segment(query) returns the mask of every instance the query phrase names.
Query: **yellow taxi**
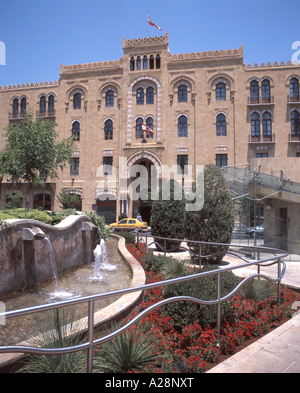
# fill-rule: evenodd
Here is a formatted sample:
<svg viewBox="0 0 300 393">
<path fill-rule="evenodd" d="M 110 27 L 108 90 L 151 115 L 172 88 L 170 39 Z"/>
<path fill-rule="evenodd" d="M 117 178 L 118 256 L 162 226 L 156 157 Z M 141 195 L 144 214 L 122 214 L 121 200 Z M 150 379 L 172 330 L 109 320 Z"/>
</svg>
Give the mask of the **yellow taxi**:
<svg viewBox="0 0 300 393">
<path fill-rule="evenodd" d="M 127 218 L 119 221 L 120 222 L 110 224 L 109 226 L 112 231 L 116 230 L 127 231 L 131 231 L 138 229 L 142 230 L 146 230 L 148 226 L 147 223 L 148 222 L 141 222 L 140 220 L 133 218 Z"/>
</svg>

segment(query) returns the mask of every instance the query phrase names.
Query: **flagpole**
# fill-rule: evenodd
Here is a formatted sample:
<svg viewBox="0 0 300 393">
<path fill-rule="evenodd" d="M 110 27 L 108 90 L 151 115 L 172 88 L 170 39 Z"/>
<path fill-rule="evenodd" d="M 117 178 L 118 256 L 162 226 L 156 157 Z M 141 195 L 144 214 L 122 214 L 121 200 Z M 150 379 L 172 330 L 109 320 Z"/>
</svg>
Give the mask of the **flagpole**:
<svg viewBox="0 0 300 393">
<path fill-rule="evenodd" d="M 149 22 L 148 24 L 149 18 L 149 10 L 148 8 L 148 13 L 147 26 L 147 39 L 149 36 Z"/>
</svg>

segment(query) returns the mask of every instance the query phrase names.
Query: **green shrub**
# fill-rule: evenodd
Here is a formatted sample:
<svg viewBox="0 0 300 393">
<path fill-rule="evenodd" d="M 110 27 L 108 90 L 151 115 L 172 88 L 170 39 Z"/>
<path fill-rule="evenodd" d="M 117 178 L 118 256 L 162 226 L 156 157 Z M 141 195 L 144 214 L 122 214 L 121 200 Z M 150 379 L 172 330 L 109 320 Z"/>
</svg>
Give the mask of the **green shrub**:
<svg viewBox="0 0 300 393">
<path fill-rule="evenodd" d="M 133 233 L 127 232 L 123 231 L 125 232 L 118 232 L 118 236 L 119 235 L 125 238 L 125 244 L 134 244 L 136 241 L 135 235 Z"/>
<path fill-rule="evenodd" d="M 32 220 L 36 220 L 50 225 L 52 224 L 52 218 L 44 211 L 37 210 L 33 209 L 35 210 L 29 210 L 28 213 L 27 218 Z M 4 210 L 1 212 L 2 216 L 0 217 L 5 217 L 11 219 L 25 219 L 25 209 L 23 208 L 19 208 L 17 209 L 12 209 Z"/>
<path fill-rule="evenodd" d="M 160 271 L 160 270 L 165 263 L 168 263 L 171 258 L 160 255 L 157 256 L 149 254 L 142 260 L 144 270 L 148 271 L 152 271 L 156 272 Z"/>
<path fill-rule="evenodd" d="M 185 204 L 183 192 L 181 186 L 175 180 L 171 179 L 170 181 L 165 181 L 163 187 L 159 195 L 159 200 L 153 201 L 151 215 L 151 232 L 156 242 L 163 248 L 165 247 L 165 242 L 156 238 L 157 237 L 174 238 L 181 239 L 184 235 Z M 166 241 L 166 249 L 169 250 L 178 248 L 181 242 L 171 241 Z M 165 197 L 168 195 L 169 193 L 169 197 Z"/>
<path fill-rule="evenodd" d="M 214 165 L 208 165 L 204 171 L 204 205 L 202 209 L 197 211 L 186 212 L 185 234 L 187 239 L 206 242 L 221 243 L 230 244 L 234 221 L 234 214 L 233 203 L 227 183 L 220 168 Z M 228 248 L 227 246 L 202 245 L 202 256 L 210 255 L 214 253 L 220 253 L 212 258 L 202 259 L 202 261 L 216 264 L 220 262 Z M 189 242 L 190 249 L 197 254 L 199 253 L 199 246 Z M 198 189 L 201 185 L 201 174 L 197 179 L 197 183 Z"/>
<path fill-rule="evenodd" d="M 175 326 L 179 329 L 183 326 L 194 323 L 194 320 L 203 327 L 209 326 L 216 326 L 216 314 L 217 306 L 207 305 L 201 305 L 194 303 L 185 301 L 183 302 L 177 302 L 166 305 L 166 312 L 173 317 Z M 185 296 L 187 295 L 202 300 L 210 301 L 217 299 L 217 275 L 215 275 L 170 285 L 163 288 L 163 294 L 164 298 L 168 298 L 178 296 Z M 239 279 L 231 272 L 223 272 L 221 276 L 221 298 L 229 293 L 237 286 Z M 232 309 L 230 302 L 226 301 L 221 303 L 221 321 L 234 321 L 236 318 L 236 311 Z M 218 269 L 218 267 L 210 265 L 204 267 L 201 269 L 196 269 L 194 273 Z"/>
</svg>

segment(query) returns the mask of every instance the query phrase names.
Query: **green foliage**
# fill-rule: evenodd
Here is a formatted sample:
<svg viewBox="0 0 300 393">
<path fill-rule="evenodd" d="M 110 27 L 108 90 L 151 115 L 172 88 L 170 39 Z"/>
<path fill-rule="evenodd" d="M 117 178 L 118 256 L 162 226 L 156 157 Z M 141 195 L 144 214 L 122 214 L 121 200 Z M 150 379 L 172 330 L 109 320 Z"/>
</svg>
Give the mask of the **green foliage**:
<svg viewBox="0 0 300 393">
<path fill-rule="evenodd" d="M 26 214 L 29 208 L 29 188 L 30 184 L 38 185 L 42 184 L 45 175 L 54 178 L 58 176 L 58 169 L 62 170 L 67 163 L 71 163 L 73 148 L 72 137 L 61 141 L 56 141 L 57 134 L 54 129 L 55 123 L 49 120 L 41 120 L 33 121 L 33 113 L 28 113 L 21 122 L 20 125 L 10 125 L 6 131 L 6 142 L 5 147 L 0 154 L 0 172 L 10 176 L 15 180 L 20 179 L 27 182 L 26 199 Z"/>
<path fill-rule="evenodd" d="M 156 238 L 155 237 L 176 238 L 181 239 L 184 235 L 185 207 L 185 202 L 182 188 L 175 180 L 171 179 L 170 181 L 165 181 L 159 196 L 159 200 L 153 201 L 151 216 L 151 231 L 156 241 L 163 249 L 165 246 L 164 241 Z M 181 242 L 171 241 L 166 241 L 166 249 L 169 250 L 178 248 Z"/>
<path fill-rule="evenodd" d="M 156 272 L 160 271 L 160 270 L 164 263 L 166 263 L 169 261 L 170 257 L 167 257 L 160 255 L 157 256 L 149 254 L 144 258 L 143 257 L 142 265 L 145 271 L 152 271 Z"/>
<path fill-rule="evenodd" d="M 139 372 L 147 372 L 147 366 L 154 365 L 161 365 L 161 359 L 159 358 L 157 341 L 158 341 L 154 334 L 145 335 L 144 329 L 138 327 L 133 330 L 127 330 L 115 338 L 102 345 L 94 357 L 95 371 L 114 373 Z"/>
<path fill-rule="evenodd" d="M 60 311 L 56 309 L 45 320 L 39 319 L 37 321 L 41 334 L 37 335 L 32 338 L 34 346 L 48 348 L 60 348 L 72 346 L 80 344 L 81 340 L 76 331 L 81 329 L 77 322 L 74 322 L 74 315 L 64 310 Z M 86 372 L 86 355 L 84 351 L 80 351 L 67 354 L 59 355 L 30 355 L 21 371 L 25 373 L 82 373 Z"/>
<path fill-rule="evenodd" d="M 186 261 L 181 261 L 174 258 L 166 258 L 162 264 L 160 268 L 160 272 L 163 274 L 166 279 L 170 279 L 174 278 L 181 277 L 188 275 L 190 270 Z"/>
<path fill-rule="evenodd" d="M 194 323 L 195 322 L 199 324 L 203 327 L 212 326 L 216 326 L 216 306 L 199 305 L 191 302 L 177 302 L 166 305 L 166 312 L 173 317 L 174 324 L 177 328 Z M 168 286 L 164 287 L 163 292 L 164 298 L 187 295 L 198 299 L 207 301 L 216 300 L 217 296 L 217 276 L 213 275 Z M 221 276 L 221 295 L 222 297 L 228 294 L 237 286 L 239 279 L 231 272 L 224 272 Z M 232 321 L 236 319 L 236 311 L 230 306 L 230 302 L 226 301 L 221 303 L 221 321 Z M 210 265 L 199 269 L 194 270 L 194 273 L 218 269 L 218 267 Z"/>
<path fill-rule="evenodd" d="M 135 235 L 133 233 L 127 232 L 118 232 L 118 236 L 119 235 L 125 238 L 125 244 L 134 244 L 136 240 Z"/>
<path fill-rule="evenodd" d="M 18 193 L 11 193 L 7 195 L 6 209 L 12 209 L 21 208 L 23 199 L 23 195 Z"/>
<path fill-rule="evenodd" d="M 51 225 L 52 223 L 52 219 L 50 215 L 49 215 L 44 211 L 37 210 L 33 209 L 34 210 L 29 210 L 27 214 L 27 219 L 35 220 Z M 25 208 L 20 208 L 18 209 L 12 209 L 4 210 L 0 212 L 0 219 L 25 219 Z"/>
<path fill-rule="evenodd" d="M 247 299 L 254 299 L 255 302 L 259 302 L 261 301 L 270 299 L 270 298 L 275 296 L 277 292 L 276 284 L 273 283 L 263 279 L 257 278 L 259 279 L 251 279 L 246 282 L 242 287 L 240 291 L 241 295 Z"/>
<path fill-rule="evenodd" d="M 102 235 L 105 241 L 111 234 L 111 232 L 109 228 L 106 224 L 105 219 L 104 217 L 94 213 L 95 212 L 91 212 L 89 213 L 85 213 L 91 220 L 93 224 L 99 228 L 100 228 Z M 100 234 L 98 240 L 100 241 Z"/>
<path fill-rule="evenodd" d="M 80 196 L 76 194 L 71 194 L 69 191 L 65 190 L 61 190 L 59 194 L 56 198 L 59 203 L 61 204 L 60 207 L 65 210 L 66 209 L 76 209 L 76 207 L 80 201 Z"/>
<path fill-rule="evenodd" d="M 234 212 L 232 198 L 231 198 L 227 183 L 220 169 L 214 165 L 209 165 L 205 168 L 204 175 L 204 206 L 200 211 L 186 212 L 186 220 L 185 231 L 186 237 L 190 240 L 229 244 L 231 240 L 231 236 L 234 222 Z M 202 255 L 210 255 L 216 252 L 221 252 L 212 258 L 207 260 L 212 263 L 219 263 L 223 257 L 228 248 L 219 246 L 208 245 L 202 247 Z M 199 253 L 199 246 L 188 243 L 191 250 L 197 254 Z M 201 181 L 198 177 L 197 182 Z"/>
</svg>

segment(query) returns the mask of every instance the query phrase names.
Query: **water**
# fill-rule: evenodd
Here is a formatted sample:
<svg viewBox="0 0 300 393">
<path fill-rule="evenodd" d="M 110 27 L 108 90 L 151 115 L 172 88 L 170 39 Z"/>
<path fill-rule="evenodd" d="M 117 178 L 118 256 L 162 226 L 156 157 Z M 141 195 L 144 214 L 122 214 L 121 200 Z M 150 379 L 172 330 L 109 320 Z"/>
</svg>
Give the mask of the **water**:
<svg viewBox="0 0 300 393">
<path fill-rule="evenodd" d="M 1 299 L 4 303 L 7 311 L 43 304 L 50 303 L 69 298 L 76 298 L 82 296 L 88 296 L 129 287 L 132 279 L 132 272 L 127 263 L 123 261 L 118 252 L 118 240 L 110 238 L 105 242 L 104 255 L 107 252 L 109 262 L 104 262 L 104 266 L 101 270 L 102 279 L 98 280 L 91 280 L 94 276 L 96 261 L 89 263 L 58 277 L 54 274 L 54 277 L 45 283 L 39 284 L 36 288 Z M 24 339 L 35 332 L 39 332 L 35 316 L 29 316 L 18 317 L 7 320 L 6 326 L 0 326 L 0 345 L 11 345 Z M 114 296 L 95 301 L 95 310 L 99 310 L 107 306 L 117 300 L 120 296 Z M 76 319 L 87 317 L 87 304 L 81 304 L 73 307 L 76 314 Z M 39 313 L 38 317 L 47 319 L 49 315 L 45 313 Z M 53 273 L 57 272 L 56 262 Z M 108 269 L 111 265 L 111 270 Z M 57 282 L 54 278 L 57 277 Z"/>
<path fill-rule="evenodd" d="M 67 299 L 73 297 L 73 293 L 72 292 L 68 292 L 60 288 L 59 282 L 58 279 L 58 273 L 56 261 L 53 247 L 49 237 L 46 236 L 44 239 L 48 247 L 49 251 L 49 257 L 51 269 L 54 291 L 50 293 L 50 297 L 54 299 L 60 300 Z"/>
<path fill-rule="evenodd" d="M 104 240 L 105 239 L 101 239 L 99 245 L 97 245 L 94 251 L 95 261 L 94 270 L 94 274 L 91 280 L 94 281 L 102 280 L 104 276 L 100 273 L 104 270 L 108 270 L 111 271 L 116 269 L 116 266 L 109 263 L 107 253 L 106 244 Z"/>
</svg>

